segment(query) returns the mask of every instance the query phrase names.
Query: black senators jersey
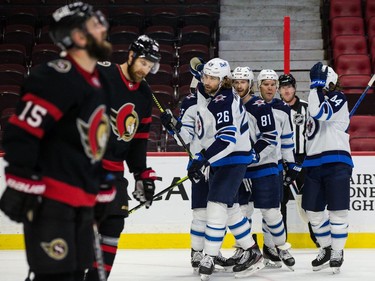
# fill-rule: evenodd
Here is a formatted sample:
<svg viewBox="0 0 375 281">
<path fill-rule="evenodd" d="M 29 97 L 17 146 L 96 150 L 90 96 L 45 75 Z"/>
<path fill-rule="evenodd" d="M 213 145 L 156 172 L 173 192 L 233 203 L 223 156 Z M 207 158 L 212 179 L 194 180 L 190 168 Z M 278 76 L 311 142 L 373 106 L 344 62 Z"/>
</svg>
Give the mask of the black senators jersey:
<svg viewBox="0 0 375 281">
<path fill-rule="evenodd" d="M 4 135 L 3 144 L 5 151 L 5 160 L 10 164 L 6 169 L 6 173 L 39 174 L 46 186 L 45 197 L 74 206 L 94 206 L 100 180 L 99 170 L 109 137 L 109 120 L 106 107 L 109 84 L 105 82 L 98 69 L 91 74 L 79 67 L 69 56 L 67 59 L 58 59 L 35 67 L 23 86 L 19 104 L 14 115 L 10 119 Z"/>
<path fill-rule="evenodd" d="M 123 161 L 126 161 L 131 173 L 143 171 L 146 167 L 147 141 L 149 137 L 150 126 L 152 121 L 152 106 L 153 102 L 151 89 L 145 80 L 139 83 L 134 83 L 127 80 L 118 64 L 112 64 L 106 62 L 100 66 L 107 75 L 111 85 L 113 87 L 110 97 L 110 119 L 111 131 L 110 142 L 103 161 L 103 165 L 105 169 L 113 171 L 124 171 Z"/>
</svg>

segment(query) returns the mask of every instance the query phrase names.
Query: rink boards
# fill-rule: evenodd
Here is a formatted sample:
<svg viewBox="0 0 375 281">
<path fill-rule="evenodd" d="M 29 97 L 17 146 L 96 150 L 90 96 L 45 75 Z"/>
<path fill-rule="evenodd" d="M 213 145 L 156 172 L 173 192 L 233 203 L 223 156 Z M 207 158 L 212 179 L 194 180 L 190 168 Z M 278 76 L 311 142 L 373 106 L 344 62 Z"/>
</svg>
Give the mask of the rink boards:
<svg viewBox="0 0 375 281">
<path fill-rule="evenodd" d="M 150 209 L 141 208 L 130 215 L 125 221 L 125 227 L 120 242 L 120 248 L 137 249 L 190 248 L 189 230 L 191 221 L 190 196 L 190 182 L 187 180 L 154 202 Z M 347 248 L 375 248 L 375 154 L 365 153 L 353 153 L 354 167 L 351 184 L 351 207 L 349 219 L 349 236 L 347 244 Z M 148 166 L 152 167 L 163 180 L 156 182 L 156 194 L 176 181 L 186 176 L 186 166 L 188 158 L 185 154 L 177 153 L 151 153 L 148 158 Z M 307 226 L 301 219 L 298 214 L 294 200 L 288 202 L 288 241 L 296 248 L 309 248 L 314 246 L 309 237 Z M 21 225 L 11 222 L 0 211 L 0 249 L 24 249 Z M 261 219 L 260 212 L 256 209 L 253 219 L 253 232 L 261 233 Z M 4 189 L 3 161 L 0 156 L 0 194 Z M 224 241 L 223 248 L 232 247 L 234 239 L 229 232 Z M 134 181 L 126 170 L 125 175 L 129 180 L 129 191 L 133 191 Z M 137 205 L 136 200 L 130 200 L 130 209 Z M 262 235 L 258 235 L 260 244 Z"/>
</svg>

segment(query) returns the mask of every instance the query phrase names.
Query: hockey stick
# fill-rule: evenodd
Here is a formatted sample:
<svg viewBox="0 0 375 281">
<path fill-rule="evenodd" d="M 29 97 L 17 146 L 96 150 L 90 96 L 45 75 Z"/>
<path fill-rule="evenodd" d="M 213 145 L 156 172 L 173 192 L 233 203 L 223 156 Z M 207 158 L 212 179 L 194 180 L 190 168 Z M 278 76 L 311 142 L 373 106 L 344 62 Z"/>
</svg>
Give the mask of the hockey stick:
<svg viewBox="0 0 375 281">
<path fill-rule="evenodd" d="M 107 280 L 106 275 L 106 273 L 104 265 L 103 254 L 101 249 L 100 240 L 100 235 L 98 231 L 97 224 L 95 223 L 93 224 L 94 240 L 94 251 L 96 262 L 98 275 L 99 281 L 105 281 Z"/>
<path fill-rule="evenodd" d="M 175 187 L 179 185 L 188 179 L 190 178 L 187 176 L 186 176 L 182 178 L 169 186 L 153 196 L 153 200 L 158 197 L 162 195 Z M 130 210 L 129 210 L 128 214 L 130 214 L 134 212 L 142 207 L 146 204 L 146 202 L 142 202 L 144 203 L 141 203 Z M 100 281 L 102 281 L 101 279 Z"/>
<path fill-rule="evenodd" d="M 194 158 L 193 157 L 193 156 L 189 149 L 187 145 L 184 141 L 181 136 L 177 131 L 177 130 L 173 124 L 171 122 L 171 126 L 173 130 L 180 142 L 183 147 L 188 154 L 190 159 Z M 165 111 L 153 93 L 152 96 L 152 97 L 154 101 L 161 113 L 164 113 Z"/>
<path fill-rule="evenodd" d="M 368 83 L 367 86 L 363 92 L 354 106 L 350 112 L 349 117 L 350 118 L 352 117 L 357 109 L 364 98 L 368 91 L 371 87 L 375 80 L 375 74 L 374 74 Z"/>
<path fill-rule="evenodd" d="M 299 194 L 299 191 L 294 181 L 290 185 L 289 183 L 289 187 L 294 198 L 295 199 L 296 207 L 298 213 L 300 218 L 306 223 L 310 222 L 309 221 L 306 212 L 302 207 L 302 194 Z"/>
</svg>

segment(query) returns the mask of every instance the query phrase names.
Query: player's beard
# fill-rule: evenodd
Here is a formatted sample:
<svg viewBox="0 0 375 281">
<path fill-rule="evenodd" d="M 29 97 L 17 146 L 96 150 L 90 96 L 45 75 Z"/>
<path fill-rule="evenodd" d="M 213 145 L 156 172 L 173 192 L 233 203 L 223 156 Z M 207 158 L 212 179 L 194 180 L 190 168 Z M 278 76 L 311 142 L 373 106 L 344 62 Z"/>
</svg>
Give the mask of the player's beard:
<svg viewBox="0 0 375 281">
<path fill-rule="evenodd" d="M 87 42 L 86 49 L 90 57 L 97 59 L 99 61 L 107 61 L 109 60 L 112 53 L 112 46 L 108 41 L 104 40 L 102 42 L 98 43 L 96 39 L 90 34 L 88 32 L 87 37 Z"/>
<path fill-rule="evenodd" d="M 135 71 L 134 66 L 135 68 L 134 60 L 133 63 L 128 66 L 128 73 L 131 81 L 136 82 L 134 83 L 139 83 L 144 79 L 146 75 L 143 73 L 139 71 Z"/>
</svg>

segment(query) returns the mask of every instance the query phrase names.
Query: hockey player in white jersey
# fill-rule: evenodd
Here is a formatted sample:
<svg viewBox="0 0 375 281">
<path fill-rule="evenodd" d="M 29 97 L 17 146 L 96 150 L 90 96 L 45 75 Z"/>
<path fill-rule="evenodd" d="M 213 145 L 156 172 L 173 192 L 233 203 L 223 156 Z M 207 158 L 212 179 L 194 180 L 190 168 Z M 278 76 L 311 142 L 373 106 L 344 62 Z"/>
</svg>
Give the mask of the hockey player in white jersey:
<svg viewBox="0 0 375 281">
<path fill-rule="evenodd" d="M 295 263 L 294 259 L 288 250 L 291 244 L 286 243 L 286 233 L 280 209 L 280 205 L 283 195 L 283 181 L 293 182 L 301 168 L 295 163 L 294 152 L 294 147 L 293 132 L 290 117 L 290 107 L 281 100 L 275 97 L 278 86 L 278 75 L 274 70 L 268 69 L 264 69 L 259 74 L 257 78 L 258 86 L 261 98 L 272 107 L 273 114 L 275 119 L 277 134 L 277 146 L 276 153 L 273 153 L 275 163 L 277 166 L 277 175 L 273 174 L 274 180 L 273 184 L 274 188 L 272 198 L 275 200 L 274 205 L 268 212 L 267 216 L 263 216 L 263 227 L 264 237 L 263 254 L 266 262 L 271 262 L 278 267 L 281 265 L 280 260 L 289 268 L 292 270 Z M 282 162 L 285 162 L 288 168 L 284 180 L 282 175 L 283 167 Z M 271 183 L 270 181 L 267 185 L 268 187 Z"/>
<path fill-rule="evenodd" d="M 320 251 L 316 259 L 311 262 L 314 271 L 330 266 L 334 273 L 338 273 L 343 261 L 344 248 L 348 234 L 348 213 L 350 201 L 350 180 L 353 166 L 347 130 L 349 125 L 349 119 L 348 104 L 345 96 L 339 89 L 338 76 L 331 67 L 318 62 L 310 69 L 310 78 L 311 82 L 308 100 L 308 109 L 309 117 L 307 127 L 307 141 L 306 148 L 307 156 L 303 165 L 306 169 L 306 175 L 302 201 L 302 206 L 306 211 L 309 221 L 321 247 Z"/>
<path fill-rule="evenodd" d="M 238 193 L 238 199 L 242 212 L 248 219 L 251 227 L 252 222 L 251 217 L 255 207 L 260 209 L 263 214 L 268 218 L 268 210 L 279 205 L 276 199 L 274 203 L 267 199 L 273 198 L 273 188 L 276 183 L 270 183 L 266 188 L 262 180 L 273 178 L 275 182 L 279 181 L 277 177 L 278 173 L 276 152 L 277 138 L 277 134 L 275 122 L 271 106 L 262 99 L 254 94 L 254 75 L 252 70 L 248 67 L 237 67 L 232 71 L 233 87 L 240 97 L 249 118 L 249 122 L 251 139 L 255 153 L 259 158 L 248 166 L 246 174 Z M 239 260 L 244 250 L 236 243 L 236 251 L 229 261 L 234 260 L 235 262 Z"/>
<path fill-rule="evenodd" d="M 250 227 L 247 219 L 243 216 L 238 204 L 235 204 L 236 195 L 248 164 L 252 162 L 251 148 L 248 119 L 239 97 L 232 92 L 230 76 L 230 67 L 228 62 L 219 58 L 215 58 L 206 63 L 203 69 L 202 81 L 197 85 L 196 113 L 194 119 L 194 138 L 197 138 L 202 150 L 196 154 L 188 169 L 188 176 L 193 181 L 200 181 L 203 177 L 202 168 L 210 165 L 209 190 L 207 199 L 206 222 L 204 237 L 204 257 L 199 264 L 199 271 L 202 280 L 207 280 L 214 271 L 214 262 L 219 253 L 227 225 L 245 251 L 239 263 L 234 266 L 233 270 L 237 277 L 247 276 L 262 268 L 262 255 L 257 245 L 250 235 Z"/>
</svg>

